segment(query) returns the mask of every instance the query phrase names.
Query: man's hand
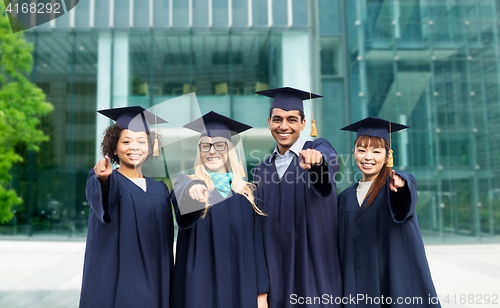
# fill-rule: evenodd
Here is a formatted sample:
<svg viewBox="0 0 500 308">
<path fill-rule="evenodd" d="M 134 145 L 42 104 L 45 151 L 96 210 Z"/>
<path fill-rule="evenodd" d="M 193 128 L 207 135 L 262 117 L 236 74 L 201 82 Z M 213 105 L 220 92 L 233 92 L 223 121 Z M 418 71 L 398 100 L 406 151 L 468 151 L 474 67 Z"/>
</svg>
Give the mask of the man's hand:
<svg viewBox="0 0 500 308">
<path fill-rule="evenodd" d="M 109 185 L 109 177 L 112 173 L 112 167 L 108 156 L 106 155 L 103 159 L 99 160 L 94 167 L 94 171 L 100 182 L 103 187 L 108 187 Z"/>
<path fill-rule="evenodd" d="M 189 188 L 189 196 L 194 200 L 199 202 L 206 203 L 208 202 L 208 190 L 206 186 L 201 184 L 196 184 Z"/>
<path fill-rule="evenodd" d="M 390 174 L 390 188 L 392 191 L 397 192 L 398 190 L 398 188 L 404 187 L 406 183 L 406 182 L 401 176 L 397 175 L 395 171 L 393 169 Z"/>
<path fill-rule="evenodd" d="M 321 152 L 318 151 L 314 149 L 307 149 L 299 152 L 299 153 L 301 160 L 299 165 L 303 170 L 312 169 L 310 168 L 314 165 L 319 165 L 321 162 L 323 157 Z"/>
</svg>

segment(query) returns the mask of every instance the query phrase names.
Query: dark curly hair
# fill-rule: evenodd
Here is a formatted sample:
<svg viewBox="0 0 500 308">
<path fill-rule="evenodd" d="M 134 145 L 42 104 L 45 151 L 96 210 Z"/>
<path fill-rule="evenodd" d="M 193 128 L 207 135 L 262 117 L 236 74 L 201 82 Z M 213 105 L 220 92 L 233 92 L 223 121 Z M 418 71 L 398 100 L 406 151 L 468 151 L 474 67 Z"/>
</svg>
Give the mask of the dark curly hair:
<svg viewBox="0 0 500 308">
<path fill-rule="evenodd" d="M 104 133 L 104 137 L 101 145 L 101 149 L 103 156 L 108 156 L 111 163 L 115 164 L 119 164 L 119 160 L 118 156 L 113 153 L 117 150 L 117 146 L 121 133 L 123 129 L 115 123 L 114 125 L 107 128 Z M 146 162 L 151 158 L 152 158 L 153 153 L 155 131 L 151 131 L 146 133 L 148 142 L 148 155 L 145 161 Z M 159 149 L 161 149 L 161 139 L 159 134 L 158 137 Z"/>
</svg>

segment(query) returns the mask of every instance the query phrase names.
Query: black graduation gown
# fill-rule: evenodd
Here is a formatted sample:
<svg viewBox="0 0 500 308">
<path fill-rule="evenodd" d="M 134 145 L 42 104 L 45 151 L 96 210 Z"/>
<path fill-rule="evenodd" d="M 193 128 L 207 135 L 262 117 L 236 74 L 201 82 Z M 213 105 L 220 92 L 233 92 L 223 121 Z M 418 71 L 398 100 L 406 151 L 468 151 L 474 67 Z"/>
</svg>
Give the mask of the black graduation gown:
<svg viewBox="0 0 500 308">
<path fill-rule="evenodd" d="M 173 308 L 237 308 L 257 308 L 257 295 L 263 293 L 267 293 L 269 287 L 268 275 L 264 259 L 260 222 L 261 216 L 255 214 L 254 210 L 249 201 L 243 196 L 232 191 L 225 200 L 215 188 L 209 197 L 209 201 L 212 206 L 202 220 L 203 210 L 181 215 L 178 206 L 178 202 L 191 202 L 195 202 L 187 194 L 188 189 L 195 184 L 205 182 L 197 180 L 193 181 L 181 173 L 177 179 L 172 192 L 172 198 L 179 228 L 176 251 L 176 261 L 174 269 L 174 280 L 171 303 Z"/>
<path fill-rule="evenodd" d="M 435 297 L 430 301 L 435 303 L 436 292 L 431 277 L 427 261 L 415 211 L 417 200 L 417 184 L 415 179 L 412 175 L 402 172 L 397 172 L 406 182 L 405 187 L 398 189 L 397 193 L 390 190 L 389 185 L 390 177 L 370 206 L 366 207 L 366 198 L 360 209 L 356 193 L 357 183 L 340 193 L 338 197 L 339 223 L 339 249 L 343 277 L 344 297 L 353 298 L 364 296 L 366 298 L 357 302 L 351 300 L 343 307 L 384 307 L 383 303 L 388 303 L 392 301 L 394 306 L 407 307 L 439 307 L 439 304 L 429 304 L 429 297 Z M 414 302 L 397 305 L 397 301 L 400 296 L 404 302 L 408 298 L 418 297 L 422 298 L 422 303 Z M 372 296 L 372 301 L 365 299 Z M 385 302 L 380 300 L 383 295 Z"/>
<path fill-rule="evenodd" d="M 168 188 L 165 184 L 146 177 L 147 191 L 145 192 L 133 182 L 117 171 L 111 173 L 109 192 L 105 195 L 103 204 L 101 185 L 93 169 L 87 178 L 86 196 L 90 206 L 87 238 L 80 303 L 80 307 L 106 308 L 111 307 L 123 308 L 152 307 L 168 307 L 171 273 L 173 266 L 173 220 Z"/>
<path fill-rule="evenodd" d="M 270 307 L 336 307 L 333 298 L 341 296 L 341 280 L 337 244 L 337 220 L 336 189 L 334 177 L 338 170 L 337 155 L 333 148 L 326 139 L 320 138 L 312 142 L 308 140 L 302 149 L 315 149 L 323 153 L 323 165 L 305 171 L 299 166 L 300 158 L 295 156 L 280 181 L 273 159 L 267 159 L 258 166 L 254 173 L 254 180 L 258 188 L 258 196 L 261 208 L 268 216 L 263 218 L 263 232 L 265 256 L 269 273 L 270 285 L 268 300 Z"/>
</svg>

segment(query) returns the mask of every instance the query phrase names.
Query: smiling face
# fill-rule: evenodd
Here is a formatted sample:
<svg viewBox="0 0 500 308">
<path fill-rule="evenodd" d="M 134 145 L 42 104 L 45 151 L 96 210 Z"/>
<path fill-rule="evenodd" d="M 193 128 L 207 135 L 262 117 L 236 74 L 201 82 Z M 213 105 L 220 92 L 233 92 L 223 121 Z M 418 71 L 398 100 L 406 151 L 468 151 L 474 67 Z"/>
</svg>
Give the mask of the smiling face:
<svg viewBox="0 0 500 308">
<path fill-rule="evenodd" d="M 371 181 L 375 179 L 378 175 L 384 166 L 388 158 L 384 140 L 380 138 L 364 136 L 360 136 L 356 141 L 354 152 L 354 156 L 356 164 L 360 170 L 363 174 L 362 182 Z"/>
<path fill-rule="evenodd" d="M 119 160 L 120 168 L 130 169 L 134 169 L 139 166 L 145 161 L 147 157 L 149 152 L 148 143 L 148 137 L 146 132 L 135 132 L 124 128 L 121 132 L 114 154 L 118 156 Z"/>
<path fill-rule="evenodd" d="M 220 137 L 212 137 L 205 136 L 200 139 L 199 146 L 201 160 L 207 170 L 211 172 L 222 173 L 228 172 L 227 164 L 228 156 L 228 150 L 229 142 L 226 138 Z M 202 151 L 203 148 L 209 149 L 207 148 L 210 147 L 209 151 L 205 152 Z M 206 144 L 216 144 L 211 146 Z M 219 147 L 219 150 L 215 149 Z M 225 143 L 225 146 L 222 144 Z"/>
<path fill-rule="evenodd" d="M 300 113 L 298 110 L 294 110 L 286 111 L 279 108 L 273 108 L 272 111 L 271 117 L 268 121 L 268 125 L 273 137 L 278 143 L 278 151 L 283 155 L 297 140 L 300 136 L 300 132 L 305 129 L 305 119 L 300 120 Z"/>
</svg>

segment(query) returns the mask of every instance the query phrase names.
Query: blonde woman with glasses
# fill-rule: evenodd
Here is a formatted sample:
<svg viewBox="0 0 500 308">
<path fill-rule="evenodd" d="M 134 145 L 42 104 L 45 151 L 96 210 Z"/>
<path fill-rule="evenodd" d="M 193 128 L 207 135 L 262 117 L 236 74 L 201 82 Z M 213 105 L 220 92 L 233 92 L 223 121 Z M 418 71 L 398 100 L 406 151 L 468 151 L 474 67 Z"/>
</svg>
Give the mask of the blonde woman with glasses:
<svg viewBox="0 0 500 308">
<path fill-rule="evenodd" d="M 232 142 L 232 136 L 252 128 L 247 125 L 210 111 L 200 118 L 184 126 L 201 133 L 194 169 L 195 173 L 189 176 L 181 174 L 177 177 L 172 194 L 177 223 L 179 227 L 171 304 L 172 308 L 196 308 L 200 307 L 227 308 L 267 307 L 267 294 L 269 286 L 267 268 L 264 260 L 261 227 L 261 219 L 265 214 L 256 206 L 253 192 L 256 186 L 243 180 L 243 171 Z"/>
</svg>

